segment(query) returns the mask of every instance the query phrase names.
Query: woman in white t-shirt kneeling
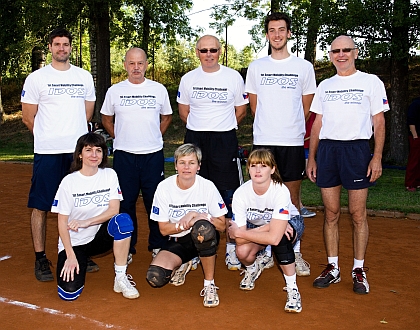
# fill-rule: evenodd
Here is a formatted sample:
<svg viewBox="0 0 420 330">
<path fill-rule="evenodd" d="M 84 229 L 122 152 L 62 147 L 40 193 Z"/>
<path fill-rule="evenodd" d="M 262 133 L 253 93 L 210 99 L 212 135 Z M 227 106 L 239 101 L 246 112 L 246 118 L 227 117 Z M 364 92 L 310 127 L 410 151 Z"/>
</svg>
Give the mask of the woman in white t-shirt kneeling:
<svg viewBox="0 0 420 330">
<path fill-rule="evenodd" d="M 131 276 L 126 274 L 127 258 L 133 226 L 132 220 L 128 214 L 118 214 L 122 195 L 119 185 L 117 176 L 113 169 L 107 168 L 107 146 L 102 136 L 92 133 L 87 133 L 78 139 L 69 174 L 62 180 L 55 197 L 51 211 L 58 214 L 59 250 L 57 269 L 58 295 L 64 300 L 69 301 L 77 299 L 83 291 L 85 280 L 88 258 L 113 250 L 115 261 L 114 267 L 115 269 L 114 292 L 122 293 L 125 298 L 132 299 L 139 297 L 139 293 L 135 287 L 135 283 L 131 280 Z"/>
</svg>

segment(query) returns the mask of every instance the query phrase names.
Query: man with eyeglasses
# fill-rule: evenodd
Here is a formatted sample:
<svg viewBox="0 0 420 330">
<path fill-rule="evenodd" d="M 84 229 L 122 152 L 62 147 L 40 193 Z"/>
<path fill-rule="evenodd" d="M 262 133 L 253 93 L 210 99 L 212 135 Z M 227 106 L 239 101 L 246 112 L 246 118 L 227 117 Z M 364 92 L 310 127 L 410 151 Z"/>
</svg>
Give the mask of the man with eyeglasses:
<svg viewBox="0 0 420 330">
<path fill-rule="evenodd" d="M 228 209 L 225 221 L 229 221 L 232 216 L 231 204 L 234 191 L 243 181 L 241 164 L 238 155 L 238 143 L 236 133 L 237 126 L 245 116 L 248 98 L 244 91 L 244 81 L 238 72 L 225 66 L 219 64 L 219 59 L 221 52 L 221 46 L 219 41 L 215 36 L 205 35 L 196 42 L 196 54 L 201 62 L 201 66 L 189 72 L 182 77 L 179 88 L 177 100 L 180 117 L 186 124 L 187 131 L 183 142 L 196 144 L 202 151 L 203 156 L 200 171 L 201 176 L 212 181 L 219 191 Z M 235 246 L 229 243 L 227 249 L 232 250 L 235 260 L 228 260 L 228 266 L 235 270 L 240 269 L 241 264 L 234 253 Z"/>
<path fill-rule="evenodd" d="M 288 40 L 291 36 L 291 18 L 285 13 L 273 12 L 266 17 L 264 25 L 266 36 L 272 51 L 271 55 L 253 61 L 248 68 L 245 91 L 248 92 L 251 112 L 254 117 L 253 132 L 253 149 L 265 148 L 271 150 L 275 158 L 278 169 L 283 181 L 290 193 L 292 203 L 300 211 L 300 190 L 305 168 L 304 138 L 306 130 L 305 121 L 309 116 L 309 110 L 316 88 L 315 72 L 311 63 L 303 59 L 290 54 L 287 47 Z M 296 272 L 297 276 L 310 276 L 310 265 L 302 257 L 300 246 L 300 239 L 294 245 Z M 269 246 L 263 257 L 266 269 L 273 264 L 272 254 Z"/>
<path fill-rule="evenodd" d="M 336 75 L 321 82 L 317 90 L 310 110 L 317 114 L 312 128 L 307 171 L 308 178 L 320 187 L 324 206 L 324 238 L 328 261 L 328 265 L 312 284 L 317 288 L 327 288 L 331 284 L 341 282 L 340 270 L 338 260 L 339 236 L 340 197 L 342 187 L 348 190 L 349 210 L 353 225 L 353 244 L 354 258 L 352 274 L 353 282 L 353 291 L 358 294 L 367 294 L 370 290 L 366 275 L 368 268 L 364 267 L 364 259 L 367 246 L 369 233 L 366 210 L 368 190 L 382 174 L 381 160 L 385 137 L 385 123 L 384 114 L 389 108 L 384 84 L 377 76 L 358 71 L 354 65 L 359 53 L 352 39 L 347 36 L 339 36 L 333 41 L 329 53 L 330 59 L 337 71 Z M 375 145 L 372 156 L 369 145 L 369 140 L 372 135 L 372 124 Z"/>
</svg>

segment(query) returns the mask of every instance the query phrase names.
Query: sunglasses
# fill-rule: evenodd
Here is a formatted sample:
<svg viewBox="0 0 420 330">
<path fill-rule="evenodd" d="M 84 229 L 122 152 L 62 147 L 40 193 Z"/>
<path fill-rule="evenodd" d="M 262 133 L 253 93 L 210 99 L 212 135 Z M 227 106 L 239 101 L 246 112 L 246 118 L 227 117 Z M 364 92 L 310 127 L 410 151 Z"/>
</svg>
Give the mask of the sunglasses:
<svg viewBox="0 0 420 330">
<path fill-rule="evenodd" d="M 334 54 L 339 54 L 341 50 L 344 53 L 348 53 L 353 50 L 357 48 L 344 48 L 342 49 L 334 49 L 329 51 Z"/>
<path fill-rule="evenodd" d="M 206 54 L 208 52 L 213 53 L 217 53 L 219 49 L 211 48 L 209 49 L 198 49 L 199 52 L 203 54 Z"/>
</svg>

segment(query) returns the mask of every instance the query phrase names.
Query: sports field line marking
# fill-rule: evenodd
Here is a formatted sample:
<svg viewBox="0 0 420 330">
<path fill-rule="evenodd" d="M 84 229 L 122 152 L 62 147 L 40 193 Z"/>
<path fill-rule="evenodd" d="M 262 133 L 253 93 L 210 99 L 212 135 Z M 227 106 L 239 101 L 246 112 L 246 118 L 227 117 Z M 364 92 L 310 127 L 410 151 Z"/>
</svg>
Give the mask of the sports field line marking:
<svg viewBox="0 0 420 330">
<path fill-rule="evenodd" d="M 0 261 L 6 260 L 12 257 L 10 255 L 6 255 L 2 257 L 0 257 Z"/>
<path fill-rule="evenodd" d="M 89 322 L 94 323 L 95 325 L 109 329 L 123 329 L 122 327 L 109 324 L 79 315 L 72 314 L 63 312 L 55 309 L 45 308 L 32 304 L 13 300 L 7 299 L 9 298 L 0 297 L 0 302 L 12 305 L 18 306 L 29 309 L 39 311 L 53 315 L 57 315 L 71 319 L 82 319 Z"/>
</svg>

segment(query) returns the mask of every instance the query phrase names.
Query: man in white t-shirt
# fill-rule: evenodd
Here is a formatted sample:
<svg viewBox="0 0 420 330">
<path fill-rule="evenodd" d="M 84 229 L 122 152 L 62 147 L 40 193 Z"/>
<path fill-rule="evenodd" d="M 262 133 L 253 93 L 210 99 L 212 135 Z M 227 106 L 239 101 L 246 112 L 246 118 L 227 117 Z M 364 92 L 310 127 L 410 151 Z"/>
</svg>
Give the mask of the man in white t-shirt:
<svg viewBox="0 0 420 330">
<path fill-rule="evenodd" d="M 124 198 L 120 206 L 120 213 L 128 213 L 134 222 L 134 230 L 132 234 L 128 259 L 130 264 L 132 255 L 136 253 L 137 233 L 138 229 L 136 211 L 136 203 L 141 190 L 144 204 L 148 215 L 149 233 L 149 251 L 158 252 L 166 238 L 160 233 L 158 225 L 155 221 L 150 220 L 150 215 L 154 194 L 158 185 L 164 178 L 163 136 L 172 121 L 172 111 L 167 90 L 163 85 L 145 78 L 145 74 L 148 65 L 146 53 L 141 48 L 131 48 L 125 55 L 124 67 L 128 74 L 128 79 L 112 86 L 108 90 L 101 110 L 103 126 L 114 140 L 113 144 L 114 152 L 113 168 L 117 173 Z"/>
<path fill-rule="evenodd" d="M 68 173 L 77 139 L 88 131 L 87 123 L 93 115 L 95 99 L 95 90 L 91 73 L 70 64 L 69 59 L 72 48 L 72 36 L 67 30 L 59 28 L 50 33 L 48 46 L 52 56 L 51 64 L 32 73 L 26 78 L 21 95 L 22 109 L 22 121 L 34 135 L 34 161 L 32 181 L 28 202 L 28 207 L 32 208 L 31 225 L 33 243 L 36 257 L 35 266 L 35 276 L 40 281 L 52 281 L 53 277 L 50 267 L 51 262 L 47 258 L 45 253 L 46 219 L 47 213 L 51 208 L 58 187 L 63 177 Z"/>
<path fill-rule="evenodd" d="M 202 151 L 203 157 L 200 170 L 201 176 L 212 181 L 219 191 L 228 209 L 226 221 L 229 221 L 232 216 L 231 204 L 234 191 L 243 181 L 241 164 L 238 155 L 238 143 L 236 133 L 238 125 L 245 116 L 248 99 L 244 91 L 244 81 L 238 72 L 225 66 L 219 64 L 221 49 L 220 41 L 216 37 L 209 35 L 205 35 L 196 42 L 196 54 L 200 61 L 201 66 L 189 72 L 182 77 L 179 88 L 177 100 L 180 117 L 186 124 L 187 131 L 185 136 L 184 143 L 192 143 L 198 146 Z M 227 246 L 226 263 L 229 269 L 235 270 L 240 269 L 241 265 L 234 253 L 235 248 L 233 244 Z"/>
<path fill-rule="evenodd" d="M 368 294 L 370 289 L 366 277 L 366 268 L 364 268 L 364 259 L 369 233 L 366 210 L 368 190 L 382 174 L 381 160 L 385 137 L 385 123 L 384 114 L 389 108 L 384 85 L 377 76 L 358 71 L 355 66 L 358 50 L 350 36 L 338 36 L 331 45 L 330 58 L 338 74 L 321 82 L 317 90 L 310 110 L 317 114 L 312 128 L 307 171 L 308 178 L 320 187 L 324 206 L 324 237 L 328 261 L 326 269 L 315 279 L 313 286 L 317 288 L 326 288 L 331 284 L 341 282 L 340 269 L 338 265 L 340 201 L 341 186 L 348 190 L 349 208 L 353 224 L 353 243 L 354 259 L 352 275 L 353 279 L 353 291 L 358 294 Z M 369 145 L 369 140 L 372 135 L 373 124 L 375 145 L 372 156 Z"/>
<path fill-rule="evenodd" d="M 274 12 L 265 18 L 265 26 L 266 38 L 269 42 L 272 51 L 271 55 L 253 61 L 248 68 L 245 89 L 249 96 L 251 112 L 254 117 L 253 132 L 253 149 L 264 148 L 271 150 L 274 155 L 281 177 L 290 192 L 292 202 L 299 211 L 300 207 L 300 189 L 305 169 L 304 141 L 305 129 L 305 119 L 309 118 L 309 110 L 316 88 L 315 74 L 312 64 L 305 60 L 290 54 L 287 48 L 287 42 L 291 35 L 291 20 L 289 16 L 283 13 Z M 300 242 L 297 242 L 295 249 L 297 257 L 296 264 L 298 276 L 307 276 L 311 273 L 308 264 L 300 256 Z"/>
</svg>

